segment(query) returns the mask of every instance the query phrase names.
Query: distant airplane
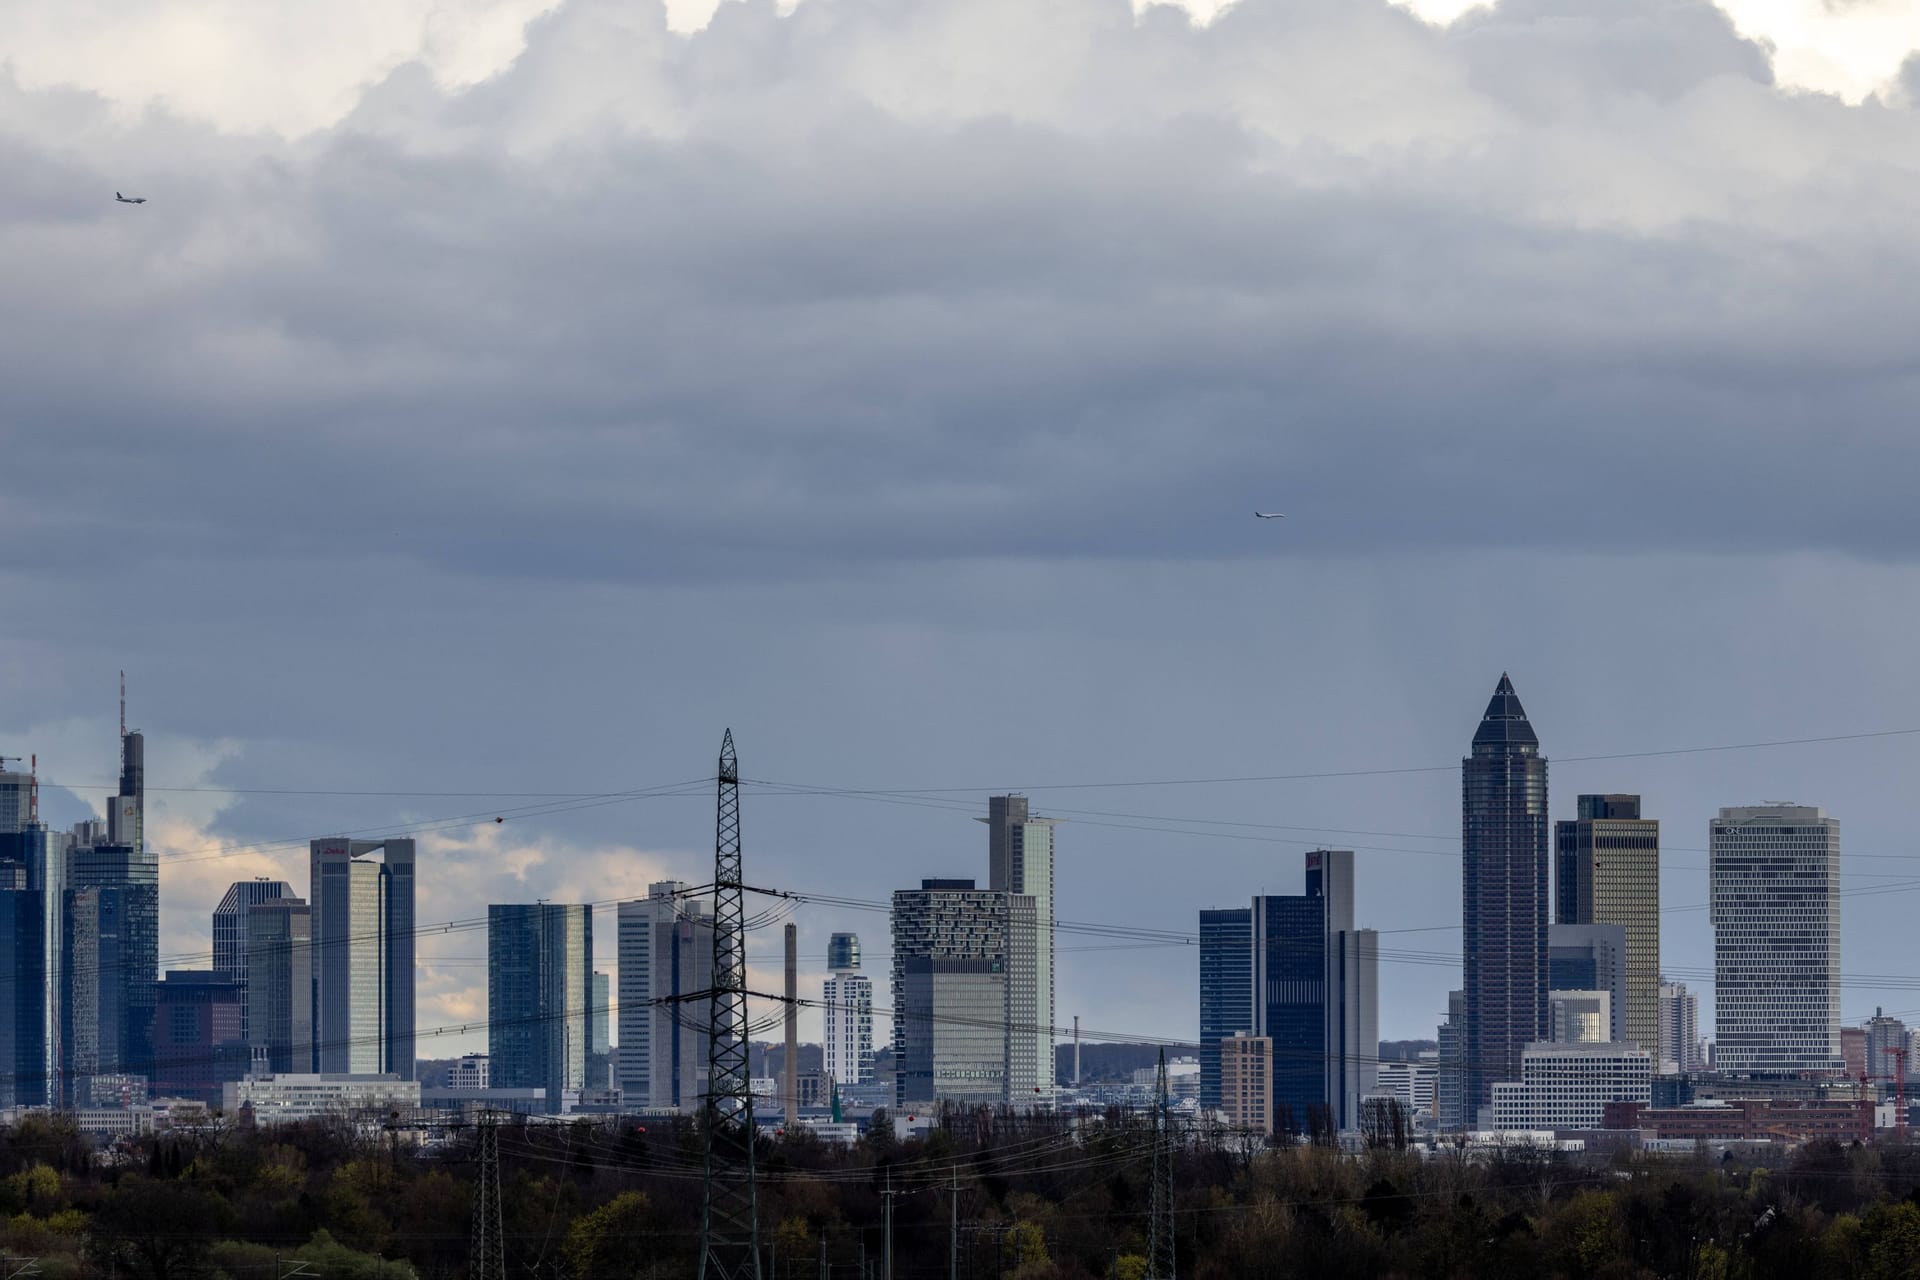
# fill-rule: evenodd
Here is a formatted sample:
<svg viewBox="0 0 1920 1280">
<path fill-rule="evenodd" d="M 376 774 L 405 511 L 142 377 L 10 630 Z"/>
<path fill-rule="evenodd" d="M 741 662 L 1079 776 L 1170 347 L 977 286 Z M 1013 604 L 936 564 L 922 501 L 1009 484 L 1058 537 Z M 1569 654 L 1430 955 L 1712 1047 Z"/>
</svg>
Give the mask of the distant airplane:
<svg viewBox="0 0 1920 1280">
<path fill-rule="evenodd" d="M 146 202 L 146 197 L 128 197 L 116 190 L 115 197 L 117 202 L 132 204 L 141 204 Z"/>
<path fill-rule="evenodd" d="M 1256 510 L 1254 513 L 1257 519 L 1279 519 L 1286 518 L 1285 513 L 1267 513 Z"/>
</svg>

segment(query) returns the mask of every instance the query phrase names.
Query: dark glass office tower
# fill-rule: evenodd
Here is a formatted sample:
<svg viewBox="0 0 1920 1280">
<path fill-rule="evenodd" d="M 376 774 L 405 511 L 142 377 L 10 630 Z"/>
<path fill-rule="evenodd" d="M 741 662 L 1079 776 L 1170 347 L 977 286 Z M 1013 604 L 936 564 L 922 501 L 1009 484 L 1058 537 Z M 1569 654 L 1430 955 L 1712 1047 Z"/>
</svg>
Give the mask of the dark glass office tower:
<svg viewBox="0 0 1920 1280">
<path fill-rule="evenodd" d="M 1207 1110 L 1221 1107 L 1221 1041 L 1236 1034 L 1251 1034 L 1254 1027 L 1252 961 L 1252 911 L 1247 908 L 1201 910 L 1199 914 L 1199 943 L 1200 1105 Z"/>
<path fill-rule="evenodd" d="M 1548 1035 L 1549 824 L 1547 790 L 1547 762 L 1509 678 L 1503 674 L 1463 763 L 1463 947 L 1467 1124 L 1475 1124 L 1477 1110 L 1489 1101 L 1492 1082 L 1521 1080 L 1521 1054 L 1526 1044 Z"/>
<path fill-rule="evenodd" d="M 587 1084 L 587 1060 L 592 1048 L 592 911 L 590 906 L 537 903 L 488 906 L 488 962 L 490 1083 L 497 1088 L 544 1088 L 547 1111 L 562 1112 L 565 1092 L 581 1090 Z"/>
<path fill-rule="evenodd" d="M 115 962 L 79 960 L 85 968 L 70 979 L 96 988 L 92 1003 L 101 1022 L 92 1038 L 98 1052 L 92 1071 L 150 1076 L 153 1069 L 153 1021 L 157 997 L 159 888 L 157 864 L 131 844 L 111 843 L 74 849 L 69 866 L 69 888 L 101 891 L 89 904 L 98 912 L 99 946 L 114 953 Z M 76 1062 L 75 1072 L 85 1076 L 93 1073 Z"/>
</svg>

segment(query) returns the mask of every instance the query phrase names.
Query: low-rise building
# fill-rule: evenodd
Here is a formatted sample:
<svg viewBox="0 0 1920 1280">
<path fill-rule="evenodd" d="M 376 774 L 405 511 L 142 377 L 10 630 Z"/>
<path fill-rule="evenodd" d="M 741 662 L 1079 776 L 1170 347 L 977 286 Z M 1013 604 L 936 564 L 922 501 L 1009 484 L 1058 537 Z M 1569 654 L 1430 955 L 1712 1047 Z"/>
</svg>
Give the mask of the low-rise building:
<svg viewBox="0 0 1920 1280">
<path fill-rule="evenodd" d="M 1535 1042 L 1523 1049 L 1521 1082 L 1498 1082 L 1492 1085 L 1491 1128 L 1498 1131 L 1541 1130 L 1563 1131 L 1601 1128 L 1605 1104 L 1613 1101 L 1649 1103 L 1652 1074 L 1651 1053 L 1631 1043 L 1615 1041 L 1598 1043 Z"/>
<path fill-rule="evenodd" d="M 283 1073 L 251 1076 L 224 1085 L 223 1100 L 228 1114 L 238 1113 L 242 1107 L 250 1107 L 255 1124 L 266 1126 L 379 1109 L 413 1111 L 421 1106 L 421 1090 L 418 1081 L 403 1080 L 399 1076 L 339 1073 Z"/>
<path fill-rule="evenodd" d="M 1693 1103 L 1682 1107 L 1656 1108 L 1632 1102 L 1614 1103 L 1605 1108 L 1602 1124 L 1609 1129 L 1637 1129 L 1645 1136 L 1661 1141 L 1760 1141 L 1801 1142 L 1818 1140 L 1871 1141 L 1875 1126 L 1875 1103 L 1872 1099 L 1838 1100 L 1741 1099 Z"/>
<path fill-rule="evenodd" d="M 484 1054 L 466 1055 L 452 1064 L 448 1069 L 446 1089 L 456 1091 L 485 1090 L 489 1088 L 489 1056 Z"/>
</svg>

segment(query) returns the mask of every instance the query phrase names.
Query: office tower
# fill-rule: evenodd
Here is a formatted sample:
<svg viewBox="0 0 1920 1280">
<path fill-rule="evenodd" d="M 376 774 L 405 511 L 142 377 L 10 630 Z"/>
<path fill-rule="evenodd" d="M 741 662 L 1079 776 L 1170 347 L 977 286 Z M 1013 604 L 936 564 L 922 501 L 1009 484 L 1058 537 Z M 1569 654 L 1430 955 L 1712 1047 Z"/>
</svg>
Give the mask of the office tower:
<svg viewBox="0 0 1920 1280">
<path fill-rule="evenodd" d="M 1476 1113 L 1490 1101 L 1492 1081 L 1519 1081 L 1522 1049 L 1547 1033 L 1548 857 L 1547 762 L 1509 678 L 1503 673 L 1463 763 L 1463 929 L 1465 1016 L 1463 1052 L 1467 1072 L 1469 1113 Z"/>
<path fill-rule="evenodd" d="M 1624 927 L 1626 942 L 1626 1004 L 1617 1035 L 1654 1052 L 1658 1046 L 1660 961 L 1659 822 L 1641 817 L 1639 795 L 1579 795 L 1576 820 L 1557 823 L 1556 922 L 1564 924 L 1614 923 Z"/>
<path fill-rule="evenodd" d="M 90 905 L 105 916 L 97 926 L 99 945 L 113 951 L 112 964 L 102 960 L 80 980 L 94 988 L 92 1002 L 102 1022 L 92 1035 L 100 1053 L 94 1070 L 111 1074 L 151 1075 L 153 1066 L 153 1022 L 157 992 L 158 958 L 158 867 L 132 845 L 111 842 L 73 849 L 69 863 L 68 886 L 75 890 L 100 890 Z"/>
<path fill-rule="evenodd" d="M 1436 1125 L 1443 1132 L 1457 1132 L 1468 1128 L 1471 1120 L 1467 1108 L 1468 1083 L 1464 1051 L 1465 997 L 1462 991 L 1449 992 L 1447 1019 L 1440 1024 L 1437 1033 Z"/>
<path fill-rule="evenodd" d="M 1437 1067 L 1430 1062 L 1384 1061 L 1379 1064 L 1378 1076 L 1373 1096 L 1390 1096 L 1398 1100 L 1409 1117 L 1424 1115 L 1432 1119 L 1437 1113 Z"/>
<path fill-rule="evenodd" d="M 1254 1034 L 1272 1040 L 1275 1123 L 1287 1115 L 1298 1129 L 1307 1129 L 1310 1112 L 1324 1107 L 1335 1128 L 1350 1129 L 1359 1125 L 1359 1100 L 1373 1088 L 1377 1055 L 1377 941 L 1374 932 L 1354 930 L 1353 852 L 1344 850 L 1317 850 L 1306 853 L 1306 883 L 1303 895 L 1270 895 L 1254 899 L 1252 953 Z"/>
<path fill-rule="evenodd" d="M 1866 1023 L 1866 1076 L 1870 1082 L 1893 1084 L 1900 1076 L 1894 1050 L 1904 1053 L 1910 1046 L 1907 1025 L 1898 1018 L 1886 1016 L 1882 1008 L 1877 1007 L 1875 1016 Z M 1920 1079 L 1920 1071 L 1914 1071 L 1915 1064 L 1907 1063 L 1909 1076 Z"/>
<path fill-rule="evenodd" d="M 243 1078 L 248 1068 L 248 1051 L 240 1036 L 241 992 L 237 984 L 210 970 L 169 970 L 157 986 L 154 1046 L 154 1077 L 150 1092 L 157 1096 L 194 1098 L 215 1106 L 225 1082 Z"/>
<path fill-rule="evenodd" d="M 927 879 L 918 890 L 896 890 L 892 901 L 894 1041 L 897 1104 L 951 1101 L 974 1104 L 1030 1105 L 1041 1087 L 1033 1035 L 1021 1033 L 1034 1026 L 1037 959 L 1033 952 L 1035 902 L 1032 896 L 978 889 L 972 879 Z"/>
<path fill-rule="evenodd" d="M 405 1080 L 415 1080 L 415 849 L 413 840 L 363 841 L 334 836 L 310 842 L 310 903 L 315 1003 L 314 1039 L 319 1070 L 326 1073 L 395 1074 Z"/>
<path fill-rule="evenodd" d="M 828 954 L 829 975 L 823 987 L 823 1070 L 838 1084 L 870 1084 L 873 1078 L 872 980 L 860 971 L 860 949 L 857 934 L 835 933 L 830 940 Z"/>
<path fill-rule="evenodd" d="M 1054 1056 L 1056 979 L 1055 960 L 1055 895 L 1054 820 L 1032 817 L 1027 797 L 1015 795 L 989 797 L 989 851 L 990 889 L 1011 895 L 1022 895 L 1033 898 L 1033 937 L 1013 940 L 1011 945 L 1034 956 L 1032 1016 L 1017 1023 L 1010 1018 L 1010 1035 L 1015 1037 L 1011 1059 L 1018 1064 L 1033 1063 L 1031 1073 L 1023 1066 L 1017 1067 L 1018 1081 L 1009 1081 L 1017 1099 L 1029 1104 L 1051 1099 L 1055 1086 Z M 1017 978 L 1009 986 L 1010 994 L 1026 978 Z M 1024 1083 L 1029 1073 L 1035 1080 L 1031 1087 Z M 1010 910 L 1010 924 L 1019 912 Z M 1028 1093 L 1028 1088 L 1038 1088 L 1038 1095 Z"/>
<path fill-rule="evenodd" d="M 62 894 L 64 925 L 62 960 L 66 991 L 61 1021 L 61 1076 L 70 1105 L 95 1105 L 92 1081 L 97 1075 L 120 1075 L 122 969 L 119 944 L 123 917 L 122 890 L 94 888 L 69 889 Z"/>
<path fill-rule="evenodd" d="M 33 782 L 31 773 L 9 771 L 0 761 L 0 837 L 23 829 L 28 819 Z"/>
<path fill-rule="evenodd" d="M 32 1061 L 31 1071 L 17 1070 L 13 1096 L 24 1104 L 29 1100 L 60 1106 L 67 1102 L 64 1086 L 63 1018 L 69 983 L 64 965 L 65 897 L 69 843 L 64 833 L 51 833 L 38 816 L 35 794 L 30 789 L 25 819 L 16 831 L 0 834 L 0 889 L 8 896 L 0 911 L 8 916 L 6 943 L 0 945 L 0 956 L 6 957 L 9 975 L 0 975 L 0 1020 L 12 1028 L 13 1047 L 0 1050 L 0 1061 L 17 1064 Z"/>
<path fill-rule="evenodd" d="M 556 1114 L 564 1109 L 564 1093 L 584 1088 L 591 1040 L 592 927 L 591 906 L 541 903 L 488 906 L 488 941 L 489 1070 L 495 1088 L 545 1089 L 546 1110 Z"/>
<path fill-rule="evenodd" d="M 1683 983 L 1663 983 L 1660 989 L 1661 1017 L 1659 1053 L 1656 1068 L 1659 1075 L 1672 1075 L 1703 1070 L 1705 1066 L 1699 1043 L 1697 999 Z"/>
<path fill-rule="evenodd" d="M 1866 1029 L 1862 1027 L 1842 1027 L 1840 1031 L 1840 1042 L 1844 1077 L 1855 1082 L 1866 1077 Z"/>
<path fill-rule="evenodd" d="M 311 907 L 301 898 L 282 896 L 255 905 L 245 912 L 243 947 L 247 980 L 241 992 L 244 1036 L 262 1070 L 277 1073 L 309 1073 L 315 1070 L 314 1048 Z"/>
<path fill-rule="evenodd" d="M 626 1106 L 694 1111 L 700 1109 L 706 1074 L 706 1028 L 711 1019 L 710 1001 L 682 998 L 712 988 L 713 929 L 707 901 L 687 896 L 688 884 L 669 880 L 649 885 L 649 898 L 619 903 L 617 911 L 617 944 L 619 1001 L 616 1076 Z"/>
<path fill-rule="evenodd" d="M 1549 990 L 1550 1029 L 1549 1040 L 1555 1043 L 1604 1043 L 1612 1040 L 1611 1030 L 1613 1019 L 1610 993 L 1602 990 L 1555 990 Z"/>
<path fill-rule="evenodd" d="M 1222 1107 L 1221 1042 L 1235 1035 L 1251 1035 L 1254 1027 L 1253 912 L 1250 908 L 1202 909 L 1199 914 L 1199 944 L 1200 1106 L 1204 1111 Z"/>
<path fill-rule="evenodd" d="M 1609 1026 L 1602 1040 L 1617 1041 L 1629 1039 L 1625 1031 L 1625 1012 L 1627 996 L 1628 949 L 1625 926 L 1618 924 L 1556 924 L 1549 925 L 1548 972 L 1549 990 L 1587 990 L 1607 992 L 1609 999 Z"/>
<path fill-rule="evenodd" d="M 596 971 L 592 976 L 592 984 L 589 1035 L 588 1087 L 603 1090 L 612 1087 L 612 1064 L 610 1030 L 611 1008 L 611 976 Z"/>
<path fill-rule="evenodd" d="M 1772 805 L 1723 808 L 1710 825 L 1711 916 L 1715 934 L 1715 1004 L 1716 1066 L 1721 1071 L 1752 1072 L 1837 1071 L 1842 1065 L 1839 1035 L 1840 918 L 1839 885 L 1839 823 L 1814 806 Z"/>
<path fill-rule="evenodd" d="M 262 877 L 253 880 L 233 883 L 223 896 L 212 916 L 213 971 L 238 986 L 241 994 L 242 1040 L 250 1040 L 248 1029 L 249 1006 L 246 997 L 248 975 L 246 917 L 249 909 L 258 904 L 293 896 L 291 886 L 285 882 Z"/>
<path fill-rule="evenodd" d="M 1221 1071 L 1221 1108 L 1229 1128 L 1262 1135 L 1275 1132 L 1274 1073 L 1274 1045 L 1268 1037 L 1237 1034 L 1222 1039 L 1219 1043 Z M 1300 1131 L 1297 1117 L 1289 1127 L 1289 1133 Z"/>
</svg>

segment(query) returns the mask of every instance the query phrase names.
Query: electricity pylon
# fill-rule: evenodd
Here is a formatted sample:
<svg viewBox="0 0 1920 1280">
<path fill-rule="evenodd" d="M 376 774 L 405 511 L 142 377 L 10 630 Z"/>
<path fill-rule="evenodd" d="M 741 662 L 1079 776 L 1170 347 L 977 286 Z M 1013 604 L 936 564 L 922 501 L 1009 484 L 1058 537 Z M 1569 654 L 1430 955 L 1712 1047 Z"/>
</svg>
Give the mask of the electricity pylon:
<svg viewBox="0 0 1920 1280">
<path fill-rule="evenodd" d="M 482 1110 L 477 1119 L 480 1166 L 475 1188 L 472 1242 L 471 1280 L 505 1280 L 503 1221 L 496 1120 L 492 1113 Z"/>
<path fill-rule="evenodd" d="M 1173 1219 L 1172 1156 L 1172 1138 L 1165 1051 L 1162 1047 L 1158 1060 L 1151 1164 L 1148 1280 L 1176 1280 L 1176 1267 Z"/>
<path fill-rule="evenodd" d="M 713 937 L 714 952 L 708 1035 L 708 1084 L 704 1112 L 705 1148 L 705 1191 L 703 1203 L 700 1280 L 760 1280 L 755 1179 L 755 1133 L 750 1079 L 738 764 L 729 728 L 722 743 L 718 775 Z"/>
</svg>

